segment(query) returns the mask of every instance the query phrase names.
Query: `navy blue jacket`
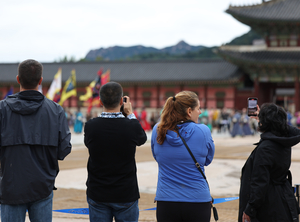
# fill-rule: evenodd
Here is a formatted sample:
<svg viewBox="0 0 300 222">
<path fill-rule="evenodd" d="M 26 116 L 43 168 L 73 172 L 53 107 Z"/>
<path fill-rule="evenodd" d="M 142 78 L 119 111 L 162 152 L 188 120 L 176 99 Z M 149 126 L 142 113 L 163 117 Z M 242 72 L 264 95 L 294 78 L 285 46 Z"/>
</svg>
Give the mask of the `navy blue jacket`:
<svg viewBox="0 0 300 222">
<path fill-rule="evenodd" d="M 22 204 L 36 201 L 45 198 L 50 195 L 54 187 L 55 179 L 59 171 L 58 160 L 63 160 L 71 151 L 71 146 L 70 142 L 71 136 L 63 108 L 56 103 L 46 98 L 40 92 L 33 90 L 27 90 L 9 96 L 4 100 L 0 101 L 0 145 L 1 179 L 0 198 L 2 204 Z"/>
</svg>

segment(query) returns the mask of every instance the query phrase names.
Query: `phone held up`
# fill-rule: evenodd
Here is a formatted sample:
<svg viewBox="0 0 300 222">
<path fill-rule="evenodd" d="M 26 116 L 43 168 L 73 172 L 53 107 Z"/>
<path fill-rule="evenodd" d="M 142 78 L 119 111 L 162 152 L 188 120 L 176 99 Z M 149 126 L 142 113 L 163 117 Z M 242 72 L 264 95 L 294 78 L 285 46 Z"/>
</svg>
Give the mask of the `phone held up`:
<svg viewBox="0 0 300 222">
<path fill-rule="evenodd" d="M 258 116 L 254 113 L 257 111 L 257 98 L 253 97 L 249 97 L 251 98 L 248 98 L 248 110 L 247 108 L 248 112 L 248 116 Z"/>
<path fill-rule="evenodd" d="M 128 102 L 127 101 L 127 98 L 125 97 L 123 97 L 123 103 L 120 108 L 120 112 L 122 112 L 122 114 L 126 117 L 127 116 L 125 112 L 124 111 L 124 103 Z"/>
</svg>

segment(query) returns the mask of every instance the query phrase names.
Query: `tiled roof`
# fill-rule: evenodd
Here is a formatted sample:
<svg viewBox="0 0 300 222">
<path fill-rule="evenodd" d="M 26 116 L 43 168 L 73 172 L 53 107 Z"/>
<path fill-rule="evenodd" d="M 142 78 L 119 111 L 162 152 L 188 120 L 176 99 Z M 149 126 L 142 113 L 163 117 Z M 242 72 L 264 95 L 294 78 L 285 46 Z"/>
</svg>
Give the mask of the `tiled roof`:
<svg viewBox="0 0 300 222">
<path fill-rule="evenodd" d="M 300 1 L 298 0 L 274 0 L 266 2 L 257 5 L 249 6 L 243 6 L 237 7 L 231 6 L 225 11 L 235 17 L 237 16 L 240 17 L 262 20 L 283 21 L 299 22 L 300 20 Z"/>
<path fill-rule="evenodd" d="M 52 81 L 54 76 L 60 67 L 62 68 L 62 82 L 66 81 L 69 76 L 72 69 L 76 69 L 76 76 L 77 82 L 86 83 L 93 81 L 97 74 L 97 72 L 102 66 L 104 72 L 109 69 L 111 70 L 111 81 L 114 81 L 122 83 L 137 83 L 141 82 L 145 83 L 156 82 L 173 82 L 186 81 L 190 82 L 217 81 L 237 81 L 241 75 L 241 74 L 237 66 L 220 59 L 216 60 L 186 61 L 177 61 L 125 62 L 102 62 L 80 63 L 43 63 L 43 83 L 50 84 Z M 0 82 L 15 82 L 18 64 L 0 64 Z"/>
<path fill-rule="evenodd" d="M 246 52 L 242 52 L 230 50 L 219 50 L 219 54 L 224 58 L 229 58 L 233 59 L 237 61 L 241 61 L 251 63 L 267 64 L 288 65 L 295 65 L 300 66 L 300 51 L 272 51 L 266 50 L 262 51 Z"/>
</svg>

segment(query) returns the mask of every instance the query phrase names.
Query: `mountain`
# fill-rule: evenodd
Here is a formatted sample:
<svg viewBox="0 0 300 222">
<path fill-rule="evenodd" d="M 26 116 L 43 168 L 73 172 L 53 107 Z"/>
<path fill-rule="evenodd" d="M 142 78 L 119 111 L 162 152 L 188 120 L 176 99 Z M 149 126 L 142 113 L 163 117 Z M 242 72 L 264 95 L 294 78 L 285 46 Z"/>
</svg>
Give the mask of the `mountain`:
<svg viewBox="0 0 300 222">
<path fill-rule="evenodd" d="M 185 54 L 189 52 L 194 52 L 198 51 L 204 47 L 202 46 L 192 46 L 183 41 L 180 41 L 179 43 L 174 46 L 166 47 L 160 50 L 163 53 L 167 53 L 171 55 L 181 55 Z"/>
<path fill-rule="evenodd" d="M 80 61 L 90 61 L 113 60 L 156 60 L 179 59 L 197 59 L 216 58 L 220 58 L 215 52 L 217 47 L 193 46 L 181 40 L 178 44 L 160 49 L 152 47 L 147 47 L 140 45 L 128 47 L 116 46 L 111 47 L 107 48 L 102 48 L 89 51 L 85 58 Z M 235 38 L 230 42 L 225 45 L 252 45 L 254 40 L 262 39 L 261 36 L 252 30 L 249 31 L 249 32 Z"/>
<path fill-rule="evenodd" d="M 151 47 L 146 47 L 139 45 L 137 46 L 125 47 L 117 46 L 106 48 L 102 48 L 94 50 L 90 50 L 87 54 L 85 58 L 85 60 L 89 61 L 104 60 L 116 60 L 129 58 L 135 55 L 141 54 L 152 53 L 159 53 L 159 50 L 155 48 Z"/>
<path fill-rule="evenodd" d="M 198 51 L 204 47 L 202 46 L 192 46 L 183 41 L 180 41 L 179 43 L 173 46 L 162 48 L 164 49 L 159 49 L 152 47 L 147 47 L 140 45 L 128 47 L 115 46 L 107 48 L 103 48 L 92 50 L 90 50 L 87 54 L 85 58 L 86 61 L 109 60 L 115 60 L 128 59 L 138 55 L 149 54 L 164 54 L 177 55 L 181 55 L 185 54 L 189 52 L 194 52 Z"/>
</svg>

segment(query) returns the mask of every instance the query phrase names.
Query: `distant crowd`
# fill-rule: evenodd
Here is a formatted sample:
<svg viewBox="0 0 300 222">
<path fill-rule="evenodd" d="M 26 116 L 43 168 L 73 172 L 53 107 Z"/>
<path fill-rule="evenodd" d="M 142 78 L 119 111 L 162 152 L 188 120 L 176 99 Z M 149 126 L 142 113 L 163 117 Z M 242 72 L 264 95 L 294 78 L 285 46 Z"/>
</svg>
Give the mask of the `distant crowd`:
<svg viewBox="0 0 300 222">
<path fill-rule="evenodd" d="M 229 133 L 233 137 L 240 136 L 244 136 L 255 135 L 257 132 L 257 121 L 251 118 L 247 114 L 247 109 L 237 110 L 224 108 L 222 109 L 201 109 L 201 113 L 198 119 L 198 123 L 204 124 L 208 126 L 211 132 L 215 129 L 219 133 Z M 66 117 L 68 121 L 69 127 L 73 129 L 74 133 L 82 133 L 83 129 L 84 123 L 91 119 L 99 116 L 99 112 L 95 111 L 91 114 L 88 113 L 84 115 L 79 107 L 74 113 L 70 110 L 65 110 Z M 133 113 L 139 121 L 143 129 L 146 131 L 152 130 L 155 125 L 160 119 L 160 112 L 151 112 L 150 117 L 144 106 L 139 113 L 135 108 Z M 294 126 L 300 128 L 300 111 L 296 112 L 293 114 L 287 110 L 287 121 L 290 126 Z"/>
</svg>

